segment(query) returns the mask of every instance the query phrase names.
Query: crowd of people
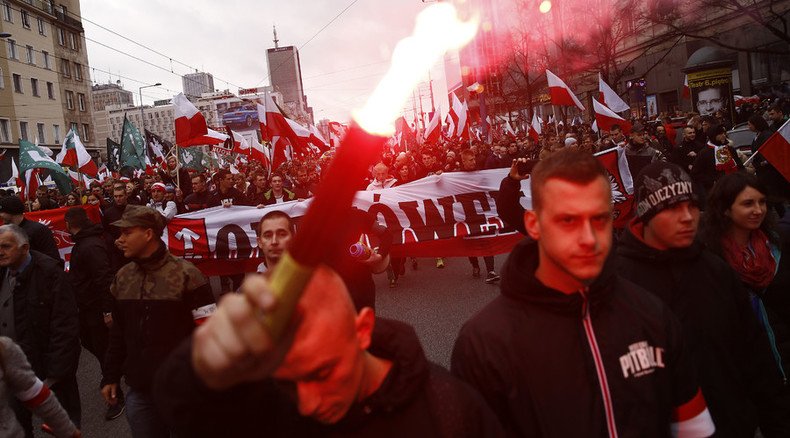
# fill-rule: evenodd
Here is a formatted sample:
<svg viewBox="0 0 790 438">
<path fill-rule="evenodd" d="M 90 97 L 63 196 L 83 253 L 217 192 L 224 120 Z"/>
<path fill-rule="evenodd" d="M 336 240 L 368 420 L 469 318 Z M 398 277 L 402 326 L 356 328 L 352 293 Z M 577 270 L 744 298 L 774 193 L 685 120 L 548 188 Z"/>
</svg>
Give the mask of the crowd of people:
<svg viewBox="0 0 790 438">
<path fill-rule="evenodd" d="M 428 361 L 411 326 L 376 316 L 374 274 L 386 272 L 392 288 L 406 271 L 407 258 L 391 257 L 392 234 L 367 212 L 353 208 L 335 254 L 311 277 L 284 339 L 274 339 L 260 320 L 278 305 L 267 276 L 299 233 L 293 219 L 280 210 L 266 210 L 257 226 L 257 244 L 264 259 L 254 274 L 233 278 L 220 294 L 213 293 L 206 277 L 193 264 L 170 253 L 160 237 L 175 215 L 214 207 L 265 206 L 307 199 L 316 194 L 332 154 L 292 161 L 269 173 L 261 163 L 247 162 L 210 172 L 186 170 L 171 156 L 160 170 L 135 178 L 109 178 L 65 194 L 40 186 L 31 202 L 9 192 L 0 201 L 0 361 L 0 436 L 33 436 L 31 412 L 44 419 L 46 428 L 57 436 L 80 436 L 81 410 L 76 375 L 81 345 L 99 362 L 102 374 L 98 387 L 107 404 L 107 421 L 125 414 L 134 437 L 271 435 L 276 436 L 711 436 L 790 436 L 790 215 L 786 215 L 790 184 L 769 162 L 758 156 L 745 168 L 740 153 L 730 143 L 724 118 L 692 115 L 633 121 L 596 134 L 589 125 L 544 125 L 538 142 L 525 133 L 498 136 L 490 141 L 445 139 L 435 144 L 388 145 L 359 190 L 380 190 L 405 184 L 433 174 L 508 168 L 495 201 L 501 220 L 525 235 L 498 273 L 492 255 L 484 257 L 485 273 L 475 257 L 468 258 L 472 277 L 501 285 L 501 294 L 468 321 L 457 337 L 449 371 Z M 634 219 L 623 229 L 613 229 L 610 177 L 592 154 L 616 147 L 623 148 L 635 184 Z M 65 220 L 74 242 L 67 273 L 49 227 L 25 218 L 24 212 L 66 207 Z M 777 102 L 745 117 L 756 138 L 748 152 L 753 153 L 786 120 L 787 103 Z M 520 202 L 521 181 L 531 180 L 532 208 L 525 211 Z M 716 167 L 715 147 L 725 147 L 733 168 Z M 82 204 L 99 205 L 102 221 L 92 221 Z"/>
</svg>

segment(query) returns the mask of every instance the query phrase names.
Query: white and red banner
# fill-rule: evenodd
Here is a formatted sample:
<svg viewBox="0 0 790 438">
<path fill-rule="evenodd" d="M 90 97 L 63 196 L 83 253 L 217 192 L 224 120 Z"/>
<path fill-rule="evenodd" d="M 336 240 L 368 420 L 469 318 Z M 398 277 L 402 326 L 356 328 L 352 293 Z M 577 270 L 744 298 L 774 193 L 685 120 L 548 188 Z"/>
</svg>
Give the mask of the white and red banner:
<svg viewBox="0 0 790 438">
<path fill-rule="evenodd" d="M 603 79 L 601 74 L 599 72 L 599 90 L 600 102 L 602 103 L 615 112 L 622 112 L 630 110 L 630 106 L 626 103 L 620 97 Z"/>
<path fill-rule="evenodd" d="M 71 234 L 67 230 L 64 217 L 66 212 L 70 207 L 63 207 L 56 209 L 44 210 L 32 212 L 25 212 L 24 217 L 31 221 L 38 222 L 48 227 L 52 233 L 61 257 L 66 263 L 67 269 L 72 248 L 74 245 Z M 93 222 L 98 224 L 101 223 L 101 215 L 100 208 L 95 205 L 80 205 L 85 209 L 89 219 Z"/>
<path fill-rule="evenodd" d="M 614 125 L 618 125 L 625 134 L 629 134 L 632 127 L 631 123 L 618 115 L 606 106 L 594 98 L 592 98 L 596 124 L 598 128 L 606 131 L 610 131 Z"/>
<path fill-rule="evenodd" d="M 474 256 L 507 253 L 523 236 L 513 230 L 507 230 L 496 212 L 494 196 L 509 169 L 494 169 L 475 172 L 457 172 L 427 177 L 402 186 L 376 191 L 362 191 L 357 193 L 355 206 L 376 215 L 379 222 L 387 227 L 393 236 L 392 254 L 398 256 Z M 272 210 L 284 211 L 298 221 L 310 204 L 310 199 L 274 205 L 263 209 L 235 206 L 229 208 L 217 207 L 177 216 L 168 224 L 167 243 L 172 254 L 189 259 L 207 275 L 225 275 L 253 271 L 261 261 L 256 242 L 256 230 L 261 217 Z M 527 209 L 530 205 L 528 179 L 522 183 L 522 191 L 527 194 L 521 204 Z"/>
<path fill-rule="evenodd" d="M 565 106 L 576 106 L 579 110 L 584 111 L 584 107 L 567 84 L 561 79 L 546 68 L 547 79 L 552 105 Z"/>
<path fill-rule="evenodd" d="M 510 169 L 492 169 L 473 172 L 453 172 L 430 176 L 401 186 L 375 191 L 362 191 L 357 193 L 354 205 L 376 216 L 378 222 L 387 227 L 393 236 L 392 254 L 396 256 L 439 257 L 479 256 L 507 253 L 523 236 L 512 229 L 507 228 L 497 214 L 495 197 L 502 180 Z M 260 218 L 273 209 L 282 211 L 298 221 L 310 205 L 310 199 L 273 205 L 262 209 L 252 207 L 236 206 L 228 208 L 216 207 L 176 216 L 168 225 L 166 241 L 172 254 L 191 261 L 207 275 L 228 275 L 253 271 L 262 260 L 256 242 L 256 232 Z M 633 184 L 622 149 L 611 149 L 596 155 L 608 171 L 615 208 L 615 225 L 623 227 L 630 217 L 633 198 Z M 521 204 L 526 209 L 531 208 L 529 178 L 521 183 Z"/>
</svg>

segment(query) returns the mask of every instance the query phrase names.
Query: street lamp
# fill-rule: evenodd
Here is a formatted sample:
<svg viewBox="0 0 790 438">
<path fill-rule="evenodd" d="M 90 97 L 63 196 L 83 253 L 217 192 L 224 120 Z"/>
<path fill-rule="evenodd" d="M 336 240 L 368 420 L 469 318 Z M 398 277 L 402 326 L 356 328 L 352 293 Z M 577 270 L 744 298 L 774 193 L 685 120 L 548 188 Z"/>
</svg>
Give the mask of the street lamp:
<svg viewBox="0 0 790 438">
<path fill-rule="evenodd" d="M 161 83 L 157 83 L 155 84 L 139 87 L 140 104 L 141 112 L 141 116 L 143 132 L 142 135 L 145 136 L 145 127 L 144 110 L 142 96 L 142 89 L 160 86 L 162 85 Z"/>
</svg>

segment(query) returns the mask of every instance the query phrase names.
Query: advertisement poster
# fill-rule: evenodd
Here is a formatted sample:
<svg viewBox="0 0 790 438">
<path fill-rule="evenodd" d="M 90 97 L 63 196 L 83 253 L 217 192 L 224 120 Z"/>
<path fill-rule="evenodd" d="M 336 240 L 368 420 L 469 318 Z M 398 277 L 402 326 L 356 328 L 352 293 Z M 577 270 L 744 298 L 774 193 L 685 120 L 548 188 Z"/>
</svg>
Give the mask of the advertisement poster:
<svg viewBox="0 0 790 438">
<path fill-rule="evenodd" d="M 715 116 L 717 112 L 721 112 L 724 118 L 732 121 L 733 117 L 733 110 L 734 106 L 732 88 L 732 70 L 728 67 L 688 73 L 688 82 L 691 93 L 692 105 L 695 111 L 703 116 Z"/>
<path fill-rule="evenodd" d="M 650 119 L 654 118 L 658 116 L 657 100 L 657 96 L 655 94 L 651 94 L 646 96 L 646 100 L 647 114 L 648 118 Z"/>
</svg>

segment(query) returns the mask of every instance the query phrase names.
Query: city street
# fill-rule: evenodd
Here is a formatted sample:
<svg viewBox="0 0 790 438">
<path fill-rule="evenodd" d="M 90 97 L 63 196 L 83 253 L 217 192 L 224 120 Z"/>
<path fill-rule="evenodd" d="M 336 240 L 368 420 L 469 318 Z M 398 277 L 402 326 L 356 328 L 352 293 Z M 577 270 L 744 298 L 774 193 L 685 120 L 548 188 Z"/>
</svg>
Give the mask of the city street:
<svg viewBox="0 0 790 438">
<path fill-rule="evenodd" d="M 389 288 L 386 274 L 376 275 L 378 312 L 380 316 L 404 321 L 414 326 L 420 338 L 429 359 L 448 368 L 454 341 L 461 326 L 468 318 L 498 294 L 498 284 L 488 286 L 482 279 L 472 279 L 470 263 L 464 258 L 445 259 L 445 269 L 436 269 L 434 259 L 418 259 L 419 269 L 413 272 L 411 262 L 407 262 L 407 272 L 394 290 Z M 124 416 L 110 422 L 104 421 L 105 405 L 99 393 L 100 371 L 96 359 L 83 349 L 78 374 L 82 403 L 83 424 L 82 431 L 84 437 L 106 437 L 121 438 L 131 436 Z M 503 255 L 496 257 L 496 269 L 500 269 L 507 257 Z M 48 436 L 37 431 L 37 437 Z M 481 258 L 480 265 L 485 267 Z"/>
</svg>

